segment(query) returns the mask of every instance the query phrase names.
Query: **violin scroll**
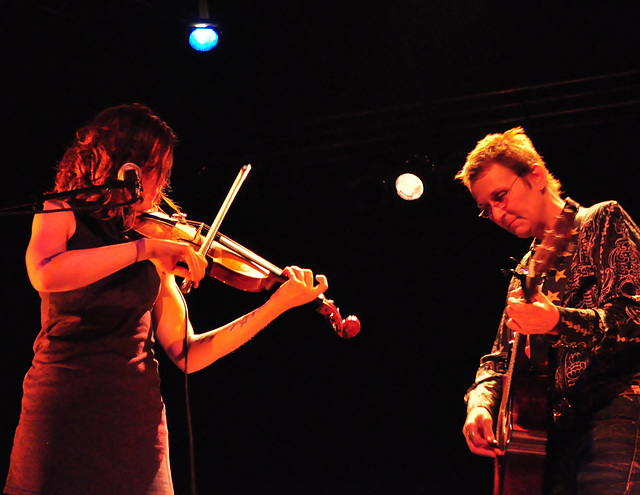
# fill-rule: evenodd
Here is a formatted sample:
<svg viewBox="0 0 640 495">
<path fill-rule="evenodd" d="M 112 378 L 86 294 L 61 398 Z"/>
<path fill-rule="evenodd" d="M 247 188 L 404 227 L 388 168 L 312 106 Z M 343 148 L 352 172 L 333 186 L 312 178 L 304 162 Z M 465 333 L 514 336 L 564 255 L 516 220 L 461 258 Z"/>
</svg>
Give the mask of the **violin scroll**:
<svg viewBox="0 0 640 495">
<path fill-rule="evenodd" d="M 337 335 L 345 339 L 349 339 L 357 335 L 360 331 L 361 325 L 359 319 L 353 315 L 349 315 L 347 318 L 343 319 L 339 312 L 339 308 L 335 307 L 334 301 L 328 299 L 321 295 L 317 300 L 318 307 L 316 309 L 317 312 L 322 315 L 329 321 Z"/>
</svg>

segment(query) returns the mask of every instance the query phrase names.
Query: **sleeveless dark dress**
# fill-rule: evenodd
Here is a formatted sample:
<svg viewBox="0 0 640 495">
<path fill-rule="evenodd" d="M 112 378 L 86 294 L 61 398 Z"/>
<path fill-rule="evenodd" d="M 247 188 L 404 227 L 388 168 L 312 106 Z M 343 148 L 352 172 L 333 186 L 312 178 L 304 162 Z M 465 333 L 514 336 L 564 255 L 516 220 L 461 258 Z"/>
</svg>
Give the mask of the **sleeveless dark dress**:
<svg viewBox="0 0 640 495">
<path fill-rule="evenodd" d="M 153 352 L 154 339 L 150 311 L 159 292 L 159 277 L 152 262 L 139 262 L 89 286 L 72 291 L 41 294 L 42 328 L 34 343 L 34 359 L 25 379 L 20 421 L 16 431 L 5 492 L 14 495 L 34 494 L 49 495 L 173 495 L 169 464 L 168 439 L 164 406 L 161 396 L 157 362 Z M 68 244 L 69 251 L 127 241 L 116 225 L 76 214 L 78 228 Z"/>
</svg>

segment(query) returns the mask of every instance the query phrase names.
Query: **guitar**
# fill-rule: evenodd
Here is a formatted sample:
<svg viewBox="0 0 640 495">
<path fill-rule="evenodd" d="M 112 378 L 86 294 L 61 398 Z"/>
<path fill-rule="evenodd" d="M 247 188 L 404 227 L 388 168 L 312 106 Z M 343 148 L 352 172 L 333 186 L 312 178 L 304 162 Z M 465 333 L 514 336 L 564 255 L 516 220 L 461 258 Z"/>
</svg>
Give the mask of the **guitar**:
<svg viewBox="0 0 640 495">
<path fill-rule="evenodd" d="M 508 367 L 503 379 L 503 391 L 496 426 L 496 446 L 502 454 L 496 457 L 494 464 L 494 495 L 539 495 L 542 491 L 542 485 L 547 436 L 546 431 L 546 421 L 548 417 L 548 375 L 547 364 L 531 360 L 526 354 L 527 336 L 514 331 L 514 337 L 510 353 Z M 563 252 L 571 236 L 578 205 L 568 201 L 561 213 L 556 219 L 553 229 L 546 232 L 541 244 L 536 248 L 526 267 L 514 275 L 520 280 L 525 300 L 532 303 L 543 282 L 545 274 L 554 266 L 559 254 Z"/>
</svg>

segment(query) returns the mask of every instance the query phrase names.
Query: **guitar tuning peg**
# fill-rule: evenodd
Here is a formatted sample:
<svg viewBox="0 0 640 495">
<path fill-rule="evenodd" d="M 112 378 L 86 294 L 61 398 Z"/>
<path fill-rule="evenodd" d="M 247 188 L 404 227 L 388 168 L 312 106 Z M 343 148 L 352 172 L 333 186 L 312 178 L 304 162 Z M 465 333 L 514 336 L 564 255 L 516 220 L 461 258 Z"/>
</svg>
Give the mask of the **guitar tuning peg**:
<svg viewBox="0 0 640 495">
<path fill-rule="evenodd" d="M 502 267 L 501 272 L 505 277 L 509 277 L 516 274 L 516 270 L 512 268 L 511 269 L 507 268 L 503 268 Z"/>
</svg>

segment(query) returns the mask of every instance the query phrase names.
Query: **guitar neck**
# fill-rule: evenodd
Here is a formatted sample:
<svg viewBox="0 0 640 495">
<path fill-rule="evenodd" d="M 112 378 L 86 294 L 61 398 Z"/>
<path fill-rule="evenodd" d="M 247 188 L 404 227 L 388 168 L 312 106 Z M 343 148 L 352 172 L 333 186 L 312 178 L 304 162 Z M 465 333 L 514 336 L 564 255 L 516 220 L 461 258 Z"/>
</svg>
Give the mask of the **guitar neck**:
<svg viewBox="0 0 640 495">
<path fill-rule="evenodd" d="M 528 303 L 534 302 L 535 295 L 536 295 L 542 282 L 541 277 L 528 277 L 521 281 L 521 286 L 523 293 L 524 300 Z"/>
<path fill-rule="evenodd" d="M 494 495 L 504 495 L 508 493 L 541 493 L 542 479 L 546 441 L 546 428 L 544 423 L 547 415 L 548 376 L 529 366 L 529 359 L 526 352 L 527 336 L 520 333 L 514 333 L 508 361 L 508 367 L 503 377 L 503 388 L 496 426 L 496 447 L 503 453 L 496 456 L 494 475 Z M 544 279 L 544 274 L 551 270 L 559 255 L 565 251 L 565 247 L 572 235 L 573 225 L 579 206 L 568 199 L 552 230 L 546 231 L 542 242 L 536 247 L 524 268 L 512 273 L 520 280 L 524 298 L 527 303 L 533 303 Z M 507 327 L 503 331 L 512 332 Z M 505 460 L 508 454 L 509 461 Z"/>
</svg>

